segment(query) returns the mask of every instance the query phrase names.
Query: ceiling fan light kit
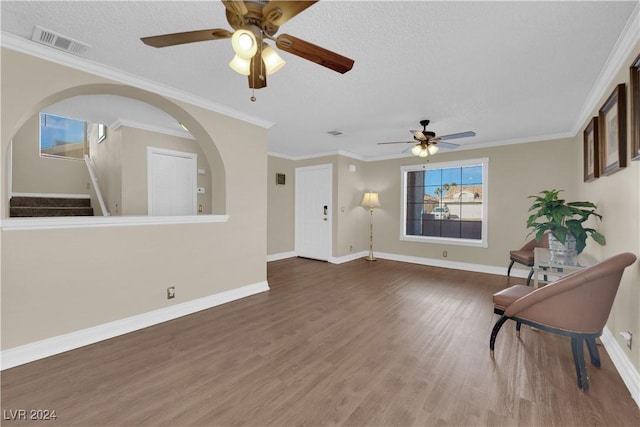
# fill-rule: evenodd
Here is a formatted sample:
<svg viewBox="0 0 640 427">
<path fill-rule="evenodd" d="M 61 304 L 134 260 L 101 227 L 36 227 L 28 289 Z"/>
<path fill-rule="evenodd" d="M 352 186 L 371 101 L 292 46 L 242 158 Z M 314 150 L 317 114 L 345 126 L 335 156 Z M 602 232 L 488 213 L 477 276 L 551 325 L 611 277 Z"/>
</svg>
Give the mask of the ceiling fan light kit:
<svg viewBox="0 0 640 427">
<path fill-rule="evenodd" d="M 271 75 L 283 68 L 286 63 L 278 54 L 276 51 L 265 43 L 262 52 L 262 59 L 265 65 L 267 75 Z"/>
<path fill-rule="evenodd" d="M 248 60 L 252 58 L 257 52 L 257 44 L 256 37 L 253 32 L 246 29 L 239 29 L 234 32 L 232 36 L 232 46 L 237 56 Z"/>
<path fill-rule="evenodd" d="M 453 149 L 458 148 L 459 144 L 448 143 L 442 141 L 453 139 L 475 136 L 476 132 L 470 131 L 440 136 L 438 137 L 435 132 L 429 131 L 426 130 L 426 126 L 430 123 L 430 120 L 426 119 L 419 122 L 423 126 L 423 130 L 412 130 L 408 131 L 413 135 L 413 141 L 406 141 L 386 142 L 378 143 L 378 145 L 387 144 L 410 143 L 415 144 L 410 151 L 414 155 L 423 158 L 436 154 L 439 150 L 440 146 Z"/>
<path fill-rule="evenodd" d="M 250 63 L 251 63 L 250 59 L 246 59 L 239 56 L 236 54 L 229 64 L 230 68 L 238 73 L 246 76 L 250 76 Z"/>
<path fill-rule="evenodd" d="M 159 48 L 187 43 L 231 38 L 231 42 L 235 55 L 229 64 L 233 70 L 248 77 L 250 89 L 266 88 L 266 75 L 279 71 L 286 63 L 275 50 L 266 44 L 264 39 L 273 40 L 279 49 L 343 74 L 353 68 L 354 60 L 284 33 L 276 38 L 276 33 L 281 25 L 316 3 L 318 1 L 258 0 L 222 0 L 226 13 L 227 22 L 236 30 L 232 33 L 224 29 L 212 29 L 166 34 L 141 38 L 142 42 L 150 46 Z M 251 100 L 256 100 L 252 95 Z"/>
</svg>

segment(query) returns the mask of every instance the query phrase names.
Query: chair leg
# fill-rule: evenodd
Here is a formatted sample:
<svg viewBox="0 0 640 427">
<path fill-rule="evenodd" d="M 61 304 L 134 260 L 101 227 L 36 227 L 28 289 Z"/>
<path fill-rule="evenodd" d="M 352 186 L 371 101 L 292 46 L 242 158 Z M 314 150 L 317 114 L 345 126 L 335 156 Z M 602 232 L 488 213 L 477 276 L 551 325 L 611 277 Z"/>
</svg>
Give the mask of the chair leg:
<svg viewBox="0 0 640 427">
<path fill-rule="evenodd" d="M 601 364 L 598 351 L 596 341 L 595 343 L 595 338 L 585 338 L 590 357 L 591 363 L 594 366 L 600 368 Z"/>
<path fill-rule="evenodd" d="M 510 277 L 510 272 L 515 261 L 513 260 L 512 259 L 508 267 L 507 277 Z"/>
<path fill-rule="evenodd" d="M 589 385 L 584 356 L 583 341 L 583 337 L 573 336 L 571 338 L 571 344 L 575 367 L 576 369 L 577 379 L 579 388 L 583 391 L 588 391 Z"/>
<path fill-rule="evenodd" d="M 534 273 L 534 269 L 532 267 L 530 271 L 530 272 L 527 278 L 526 285 L 526 286 L 530 286 L 530 282 L 532 277 Z"/>
<path fill-rule="evenodd" d="M 498 333 L 503 324 L 510 318 L 506 315 L 502 315 L 495 324 L 492 330 L 491 336 L 490 339 L 490 354 L 492 358 L 494 357 L 494 353 L 495 341 Z"/>
</svg>

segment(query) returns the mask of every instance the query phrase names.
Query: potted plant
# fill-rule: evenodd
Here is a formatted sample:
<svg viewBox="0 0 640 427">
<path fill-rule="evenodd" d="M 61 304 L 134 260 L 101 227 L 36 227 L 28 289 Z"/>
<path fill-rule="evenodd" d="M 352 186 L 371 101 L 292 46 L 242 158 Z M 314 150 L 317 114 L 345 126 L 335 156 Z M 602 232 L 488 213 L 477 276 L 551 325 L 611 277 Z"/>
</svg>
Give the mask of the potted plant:
<svg viewBox="0 0 640 427">
<path fill-rule="evenodd" d="M 601 245 L 606 245 L 606 238 L 595 229 L 585 227 L 584 223 L 592 216 L 602 220 L 601 215 L 596 212 L 597 206 L 590 202 L 567 202 L 557 197 L 562 190 L 552 190 L 545 190 L 541 192 L 542 196 L 528 196 L 534 199 L 534 203 L 528 210 L 532 212 L 527 221 L 527 227 L 533 229 L 529 234 L 536 233 L 536 240 L 540 241 L 545 232 L 549 232 L 549 248 L 552 261 L 567 264 L 572 263 L 574 258 L 584 250 L 588 236 Z"/>
</svg>

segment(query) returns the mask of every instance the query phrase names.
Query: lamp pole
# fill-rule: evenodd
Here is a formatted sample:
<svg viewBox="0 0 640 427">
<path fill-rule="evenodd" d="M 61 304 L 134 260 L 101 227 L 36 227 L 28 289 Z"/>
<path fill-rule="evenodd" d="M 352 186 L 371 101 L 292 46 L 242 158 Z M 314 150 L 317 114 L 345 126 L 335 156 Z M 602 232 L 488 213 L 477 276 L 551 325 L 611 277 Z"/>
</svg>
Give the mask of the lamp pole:
<svg viewBox="0 0 640 427">
<path fill-rule="evenodd" d="M 378 193 L 369 191 L 365 193 L 362 200 L 361 205 L 369 208 L 370 217 L 369 226 L 369 254 L 365 258 L 366 260 L 371 261 L 375 261 L 373 254 L 373 212 L 375 207 L 380 207 L 380 205 Z"/>
<path fill-rule="evenodd" d="M 374 261 L 376 260 L 373 255 L 373 220 L 372 222 L 374 207 L 372 206 L 369 207 L 370 217 L 370 225 L 369 229 L 370 233 L 369 249 L 369 253 L 367 257 L 364 258 L 369 261 Z"/>
</svg>

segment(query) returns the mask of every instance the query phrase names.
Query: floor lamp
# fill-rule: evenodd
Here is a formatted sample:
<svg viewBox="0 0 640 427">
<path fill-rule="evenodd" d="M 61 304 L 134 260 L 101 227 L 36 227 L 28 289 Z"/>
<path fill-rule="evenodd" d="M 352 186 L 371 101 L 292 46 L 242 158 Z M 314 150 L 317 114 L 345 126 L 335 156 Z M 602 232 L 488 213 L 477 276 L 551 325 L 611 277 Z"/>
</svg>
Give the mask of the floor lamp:
<svg viewBox="0 0 640 427">
<path fill-rule="evenodd" d="M 373 211 L 375 207 L 380 207 L 378 193 L 372 192 L 366 192 L 363 197 L 361 205 L 369 208 L 370 215 L 369 238 L 369 254 L 365 258 L 366 260 L 371 261 L 375 261 L 373 254 Z"/>
</svg>

